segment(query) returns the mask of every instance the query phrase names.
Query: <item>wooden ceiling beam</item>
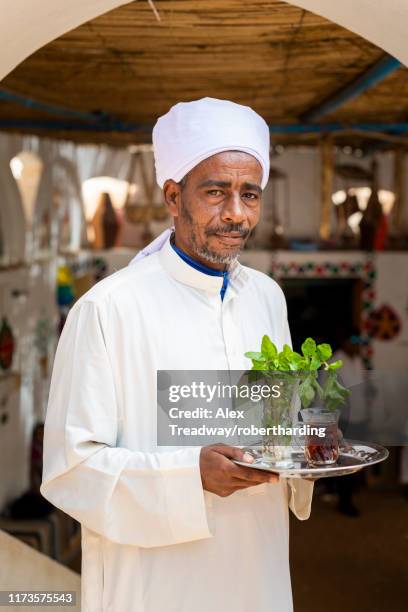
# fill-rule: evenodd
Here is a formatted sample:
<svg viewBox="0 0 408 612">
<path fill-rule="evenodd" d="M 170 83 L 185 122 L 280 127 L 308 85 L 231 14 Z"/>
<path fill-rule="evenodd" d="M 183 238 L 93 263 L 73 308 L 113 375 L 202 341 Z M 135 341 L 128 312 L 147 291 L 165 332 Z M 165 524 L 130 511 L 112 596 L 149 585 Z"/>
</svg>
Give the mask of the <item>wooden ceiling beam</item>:
<svg viewBox="0 0 408 612">
<path fill-rule="evenodd" d="M 401 67 L 401 62 L 395 58 L 385 54 L 377 61 L 365 71 L 356 77 L 353 81 L 338 89 L 330 96 L 311 109 L 301 115 L 300 119 L 305 122 L 312 122 L 320 119 L 326 115 L 331 114 L 342 106 L 376 85 L 382 81 Z"/>
</svg>

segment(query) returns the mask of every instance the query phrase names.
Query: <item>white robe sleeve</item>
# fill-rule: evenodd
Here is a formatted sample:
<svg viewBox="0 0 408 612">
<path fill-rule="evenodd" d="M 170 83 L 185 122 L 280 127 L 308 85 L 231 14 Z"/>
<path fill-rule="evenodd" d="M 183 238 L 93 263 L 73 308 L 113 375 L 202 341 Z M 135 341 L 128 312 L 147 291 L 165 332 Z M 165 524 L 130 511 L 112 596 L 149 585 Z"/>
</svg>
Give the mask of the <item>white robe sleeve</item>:
<svg viewBox="0 0 408 612">
<path fill-rule="evenodd" d="M 304 479 L 287 479 L 289 499 L 289 507 L 295 516 L 300 520 L 305 520 L 309 518 L 311 511 L 312 500 L 314 487 L 314 482 Z M 282 292 L 283 302 L 284 302 L 283 309 L 284 340 L 283 344 L 287 344 L 292 347 L 290 331 L 287 316 L 287 310 L 286 301 Z"/>
<path fill-rule="evenodd" d="M 45 427 L 43 480 L 40 492 L 51 502 L 91 530 L 117 543 L 145 547 L 163 546 L 211 537 L 207 520 L 206 508 L 199 467 L 200 447 L 188 448 L 160 453 L 137 452 L 117 446 L 118 410 L 112 373 L 98 307 L 90 301 L 81 301 L 71 310 L 60 339 L 55 358 Z M 151 410 L 156 407 L 139 407 Z"/>
</svg>

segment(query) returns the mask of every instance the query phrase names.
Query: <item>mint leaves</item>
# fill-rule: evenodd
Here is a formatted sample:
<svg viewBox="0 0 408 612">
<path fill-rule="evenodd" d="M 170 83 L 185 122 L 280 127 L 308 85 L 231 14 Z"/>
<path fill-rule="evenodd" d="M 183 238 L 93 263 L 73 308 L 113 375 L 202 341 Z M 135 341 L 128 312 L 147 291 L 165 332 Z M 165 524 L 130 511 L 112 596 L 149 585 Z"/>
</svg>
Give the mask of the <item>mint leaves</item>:
<svg viewBox="0 0 408 612">
<path fill-rule="evenodd" d="M 297 372 L 302 381 L 299 387 L 299 396 L 303 407 L 309 407 L 317 395 L 324 400 L 326 408 L 333 410 L 339 405 L 344 404 L 350 392 L 337 380 L 337 370 L 343 365 L 341 360 L 330 363 L 328 360 L 332 357 L 332 348 L 328 343 L 317 344 L 313 338 L 306 338 L 301 347 L 301 354 L 293 350 L 286 343 L 280 353 L 268 335 L 263 335 L 260 352 L 246 352 L 245 356 L 252 361 L 252 370 L 275 372 Z M 324 370 L 327 374 L 322 388 L 317 379 L 319 370 Z"/>
<path fill-rule="evenodd" d="M 334 410 L 340 405 L 344 404 L 346 400 L 350 393 L 343 385 L 341 385 L 337 379 L 336 369 L 342 366 L 340 365 L 335 369 L 329 370 L 324 387 L 323 392 L 323 396 L 325 403 L 326 408 L 330 410 Z M 337 363 L 341 364 L 340 359 Z"/>
</svg>

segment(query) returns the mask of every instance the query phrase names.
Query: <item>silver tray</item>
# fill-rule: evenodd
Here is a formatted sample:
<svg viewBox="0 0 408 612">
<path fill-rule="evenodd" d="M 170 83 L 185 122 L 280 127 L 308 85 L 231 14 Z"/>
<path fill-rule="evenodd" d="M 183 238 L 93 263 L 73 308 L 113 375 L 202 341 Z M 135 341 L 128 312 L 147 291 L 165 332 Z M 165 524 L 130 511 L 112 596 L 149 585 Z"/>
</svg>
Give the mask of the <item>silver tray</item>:
<svg viewBox="0 0 408 612">
<path fill-rule="evenodd" d="M 233 461 L 238 464 L 250 468 L 264 470 L 276 473 L 283 477 L 294 478 L 305 478 L 313 480 L 325 477 L 343 476 L 357 472 L 364 468 L 378 463 L 383 461 L 388 458 L 389 453 L 387 449 L 377 444 L 357 441 L 353 440 L 344 440 L 339 453 L 339 458 L 335 464 L 324 466 L 313 466 L 308 463 L 304 455 L 304 451 L 303 446 L 293 450 L 290 458 L 284 462 L 272 463 L 263 459 L 261 446 L 247 447 L 243 449 L 254 457 L 254 462 L 250 464 L 239 461 Z"/>
</svg>

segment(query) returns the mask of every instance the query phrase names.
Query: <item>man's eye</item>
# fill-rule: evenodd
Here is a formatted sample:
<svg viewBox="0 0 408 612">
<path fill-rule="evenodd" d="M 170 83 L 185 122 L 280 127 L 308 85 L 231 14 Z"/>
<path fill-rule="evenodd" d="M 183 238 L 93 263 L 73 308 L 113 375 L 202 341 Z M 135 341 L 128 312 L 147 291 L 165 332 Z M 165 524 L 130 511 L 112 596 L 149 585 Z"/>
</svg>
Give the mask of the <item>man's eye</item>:
<svg viewBox="0 0 408 612">
<path fill-rule="evenodd" d="M 213 189 L 215 190 L 210 190 L 206 193 L 209 193 L 207 194 L 213 197 L 218 197 L 222 195 L 224 193 L 220 190 Z"/>
<path fill-rule="evenodd" d="M 254 200 L 258 199 L 258 195 L 254 193 L 244 193 L 242 197 L 246 198 L 247 199 Z"/>
</svg>

